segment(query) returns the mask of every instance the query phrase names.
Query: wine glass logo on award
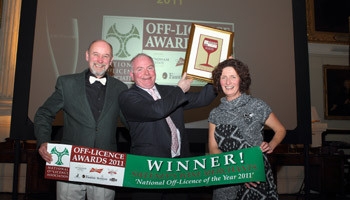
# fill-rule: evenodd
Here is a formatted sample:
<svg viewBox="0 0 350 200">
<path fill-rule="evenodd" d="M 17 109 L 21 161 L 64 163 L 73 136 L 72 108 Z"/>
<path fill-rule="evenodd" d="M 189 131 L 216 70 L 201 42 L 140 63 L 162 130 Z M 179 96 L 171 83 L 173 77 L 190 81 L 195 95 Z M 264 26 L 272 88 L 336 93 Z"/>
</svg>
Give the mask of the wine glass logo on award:
<svg viewBox="0 0 350 200">
<path fill-rule="evenodd" d="M 213 39 L 208 38 L 204 38 L 202 45 L 204 50 L 206 51 L 208 55 L 207 58 L 206 63 L 200 65 L 202 65 L 207 67 L 211 67 L 213 68 L 215 67 L 209 64 L 209 60 L 210 54 L 216 51 L 217 51 L 218 47 L 218 41 Z"/>
<path fill-rule="evenodd" d="M 209 72 L 211 73 L 212 71 L 216 66 L 219 62 L 221 52 L 222 48 L 222 39 L 205 35 L 201 35 L 199 40 L 198 47 L 198 51 L 196 59 L 195 67 L 194 68 L 201 71 L 205 72 Z"/>
<path fill-rule="evenodd" d="M 183 73 L 186 72 L 189 77 L 202 81 L 207 82 L 212 82 L 212 72 L 219 63 L 219 62 L 224 60 L 228 58 L 232 53 L 233 48 L 233 32 L 223 30 L 201 25 L 193 23 L 191 27 L 191 31 L 187 48 L 186 55 L 184 62 Z"/>
</svg>

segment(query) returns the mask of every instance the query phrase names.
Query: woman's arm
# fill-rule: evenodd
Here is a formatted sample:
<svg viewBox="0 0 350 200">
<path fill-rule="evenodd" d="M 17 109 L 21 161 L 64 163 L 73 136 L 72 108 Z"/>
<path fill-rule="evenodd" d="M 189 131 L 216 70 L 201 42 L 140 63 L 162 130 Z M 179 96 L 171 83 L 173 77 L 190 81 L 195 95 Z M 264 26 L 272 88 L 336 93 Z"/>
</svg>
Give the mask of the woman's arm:
<svg viewBox="0 0 350 200">
<path fill-rule="evenodd" d="M 267 120 L 266 119 L 265 125 L 266 125 L 271 128 L 274 132 L 275 133 L 273 138 L 272 139 L 269 143 L 263 142 L 260 146 L 263 152 L 272 153 L 273 151 L 277 146 L 277 145 L 281 143 L 281 142 L 284 138 L 286 134 L 286 131 L 284 127 L 278 119 L 274 113 L 271 113 Z"/>
</svg>

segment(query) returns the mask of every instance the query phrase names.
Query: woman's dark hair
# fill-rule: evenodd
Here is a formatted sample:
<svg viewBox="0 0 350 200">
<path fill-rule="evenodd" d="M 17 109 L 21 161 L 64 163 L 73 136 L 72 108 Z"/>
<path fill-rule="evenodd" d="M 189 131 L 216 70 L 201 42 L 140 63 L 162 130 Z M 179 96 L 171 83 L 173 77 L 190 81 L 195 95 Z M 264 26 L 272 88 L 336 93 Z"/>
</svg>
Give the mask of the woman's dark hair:
<svg viewBox="0 0 350 200">
<path fill-rule="evenodd" d="M 223 91 L 220 82 L 220 78 L 222 74 L 223 69 L 227 67 L 233 67 L 239 76 L 240 78 L 239 91 L 242 93 L 247 93 L 249 89 L 251 82 L 248 66 L 242 62 L 236 59 L 228 59 L 224 61 L 223 61 L 212 71 L 213 83 L 215 90 L 219 93 L 223 93 Z"/>
</svg>

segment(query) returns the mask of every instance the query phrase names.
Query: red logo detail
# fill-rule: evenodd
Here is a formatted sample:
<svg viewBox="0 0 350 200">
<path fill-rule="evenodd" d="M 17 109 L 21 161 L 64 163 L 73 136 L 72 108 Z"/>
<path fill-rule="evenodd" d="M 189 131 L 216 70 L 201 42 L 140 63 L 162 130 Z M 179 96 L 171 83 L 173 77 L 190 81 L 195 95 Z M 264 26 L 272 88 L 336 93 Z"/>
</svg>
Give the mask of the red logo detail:
<svg viewBox="0 0 350 200">
<path fill-rule="evenodd" d="M 93 168 L 89 171 L 91 172 L 95 172 L 100 173 L 104 170 L 102 169 L 97 169 Z"/>
<path fill-rule="evenodd" d="M 179 58 L 178 62 L 177 62 L 176 66 L 182 66 L 183 65 L 185 60 L 183 58 Z"/>
</svg>

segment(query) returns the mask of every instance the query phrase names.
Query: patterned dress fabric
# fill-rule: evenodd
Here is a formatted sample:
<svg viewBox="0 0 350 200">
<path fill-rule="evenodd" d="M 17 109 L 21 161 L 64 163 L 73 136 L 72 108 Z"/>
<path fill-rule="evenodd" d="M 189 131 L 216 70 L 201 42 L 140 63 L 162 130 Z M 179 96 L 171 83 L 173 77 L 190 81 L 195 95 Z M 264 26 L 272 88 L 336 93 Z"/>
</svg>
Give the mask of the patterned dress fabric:
<svg viewBox="0 0 350 200">
<path fill-rule="evenodd" d="M 215 134 L 215 139 L 218 144 L 219 149 L 223 152 L 232 151 L 256 146 L 260 146 L 263 141 L 262 131 L 265 123 L 271 112 L 271 108 L 263 101 L 259 99 L 251 97 L 250 95 L 242 94 L 241 96 L 232 101 L 227 101 L 225 97 L 221 98 L 221 103 L 218 107 L 213 109 L 210 114 L 209 119 L 210 122 L 216 125 Z M 265 153 L 263 157 L 265 168 L 266 178 L 266 182 L 262 182 L 255 187 L 248 188 L 243 184 L 235 184 L 215 189 L 213 193 L 213 200 L 232 200 L 241 199 L 245 200 L 274 199 L 278 199 L 277 188 L 274 182 L 272 171 Z"/>
</svg>

